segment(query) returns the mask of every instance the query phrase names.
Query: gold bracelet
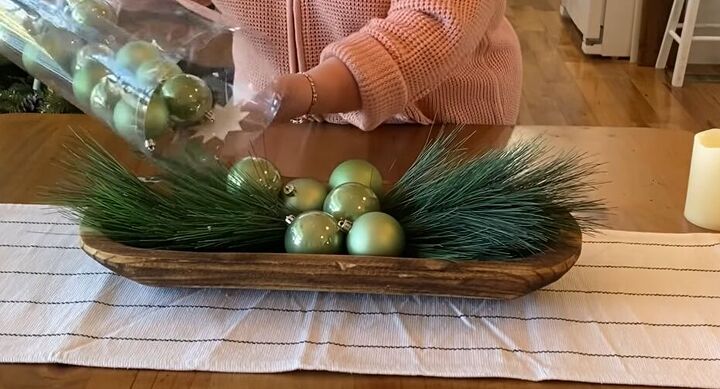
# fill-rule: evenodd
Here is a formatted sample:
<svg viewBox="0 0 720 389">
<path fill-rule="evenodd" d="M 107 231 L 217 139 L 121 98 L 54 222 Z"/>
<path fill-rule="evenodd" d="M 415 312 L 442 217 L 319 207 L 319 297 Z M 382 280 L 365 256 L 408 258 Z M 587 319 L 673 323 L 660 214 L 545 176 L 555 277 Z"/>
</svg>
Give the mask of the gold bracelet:
<svg viewBox="0 0 720 389">
<path fill-rule="evenodd" d="M 311 101 L 309 106 L 305 114 L 297 118 L 291 120 L 292 123 L 297 124 L 301 124 L 307 121 L 311 115 L 313 109 L 317 103 L 318 99 L 318 93 L 317 95 L 316 85 L 313 79 L 305 72 L 300 72 L 308 81 L 310 85 L 311 89 Z"/>
<path fill-rule="evenodd" d="M 311 114 L 313 109 L 317 103 L 318 101 L 318 96 L 315 82 L 314 81 L 307 73 L 303 72 L 301 74 L 307 79 L 311 87 L 311 93 L 312 93 L 310 106 L 308 108 L 306 115 L 310 115 Z"/>
</svg>

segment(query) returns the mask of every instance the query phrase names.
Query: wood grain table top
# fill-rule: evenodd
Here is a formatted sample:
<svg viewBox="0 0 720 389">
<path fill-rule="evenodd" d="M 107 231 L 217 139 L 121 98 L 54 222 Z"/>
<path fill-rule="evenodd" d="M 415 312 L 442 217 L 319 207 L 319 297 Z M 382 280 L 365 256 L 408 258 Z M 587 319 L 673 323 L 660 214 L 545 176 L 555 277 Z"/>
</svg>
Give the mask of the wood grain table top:
<svg viewBox="0 0 720 389">
<path fill-rule="evenodd" d="M 597 191 L 598 196 L 605 199 L 613 212 L 606 223 L 612 229 L 653 232 L 701 232 L 684 219 L 683 212 L 693 137 L 691 132 L 645 128 L 522 126 L 513 128 L 471 126 L 464 130 L 470 137 L 468 148 L 472 150 L 500 147 L 520 139 L 543 138 L 547 144 L 559 150 L 573 149 L 589 154 L 603 165 L 602 184 Z M 364 388 L 464 388 L 597 387 L 590 384 L 551 382 L 538 383 L 500 379 L 452 379 L 353 375 L 321 372 L 295 372 L 279 374 L 231 374 L 102 369 L 51 365 L 20 365 L 0 364 L 0 388 L 87 388 L 94 387 L 132 389 L 151 388 L 320 388 L 341 387 Z M 309 176 L 324 180 L 338 162 L 351 158 L 363 158 L 375 163 L 388 181 L 396 180 L 411 163 L 434 129 L 411 126 L 387 126 L 366 134 L 353 128 L 327 125 L 307 124 L 274 127 L 253 140 L 251 148 L 238 141 L 232 153 L 236 155 L 249 151 L 273 160 L 285 176 Z M 61 170 L 54 163 L 75 131 L 89 134 L 134 169 L 141 173 L 145 166 L 134 157 L 130 148 L 99 123 L 83 115 L 21 115 L 0 115 L 0 203 L 42 203 L 42 188 L 50 187 L 61 178 Z"/>
</svg>

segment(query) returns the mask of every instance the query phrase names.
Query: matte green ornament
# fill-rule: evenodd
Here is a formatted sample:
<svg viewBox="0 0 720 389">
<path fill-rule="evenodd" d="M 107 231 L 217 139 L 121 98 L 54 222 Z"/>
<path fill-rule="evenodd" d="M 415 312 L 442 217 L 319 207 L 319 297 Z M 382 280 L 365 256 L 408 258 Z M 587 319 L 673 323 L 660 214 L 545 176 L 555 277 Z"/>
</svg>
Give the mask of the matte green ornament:
<svg viewBox="0 0 720 389">
<path fill-rule="evenodd" d="M 234 191 L 251 181 L 256 183 L 266 188 L 274 193 L 279 193 L 282 185 L 282 180 L 278 169 L 269 161 L 263 158 L 250 156 L 244 158 L 233 165 L 229 172 L 227 185 L 230 192 Z"/>
<path fill-rule="evenodd" d="M 74 63 L 74 71 L 76 72 L 91 62 L 100 63 L 107 63 L 114 58 L 115 55 L 111 48 L 103 44 L 93 43 L 84 46 L 76 55 Z"/>
<path fill-rule="evenodd" d="M 41 77 L 50 78 L 58 78 L 58 75 L 63 76 L 74 69 L 75 53 L 79 51 L 84 44 L 82 40 L 73 34 L 64 30 L 54 28 L 39 36 L 35 42 L 26 44 L 23 50 L 22 60 L 23 66 L 30 74 Z"/>
<path fill-rule="evenodd" d="M 151 139 L 160 136 L 169 126 L 169 114 L 167 108 L 161 95 L 155 94 L 150 100 L 145 111 L 139 103 L 134 105 L 129 104 L 124 100 L 117 102 L 113 114 L 113 121 L 115 129 L 121 134 L 127 137 L 136 138 L 140 136 L 146 139 Z"/>
<path fill-rule="evenodd" d="M 368 187 L 362 184 L 350 182 L 338 186 L 331 190 L 324 202 L 323 210 L 339 220 L 347 220 L 354 221 L 363 214 L 380 210 L 380 201 L 376 194 Z"/>
<path fill-rule="evenodd" d="M 310 254 L 336 254 L 341 252 L 343 248 L 344 238 L 343 234 L 338 227 L 337 222 L 332 216 L 326 213 L 318 211 L 311 211 L 302 214 L 295 218 L 287 229 L 285 236 L 285 249 L 287 253 Z"/>
<path fill-rule="evenodd" d="M 211 91 L 205 82 L 198 77 L 186 74 L 180 74 L 172 77 L 165 81 L 162 87 L 162 93 L 167 102 L 173 120 L 182 123 L 189 123 L 201 120 L 204 116 L 212 107 L 213 100 Z"/>
<path fill-rule="evenodd" d="M 41 46 L 47 50 L 60 66 L 68 72 L 72 72 L 74 68 L 76 53 L 80 51 L 85 44 L 83 39 L 67 30 L 54 27 L 42 34 L 38 41 Z"/>
<path fill-rule="evenodd" d="M 362 184 L 370 188 L 380 197 L 383 192 L 383 180 L 379 170 L 375 166 L 364 160 L 349 160 L 342 163 L 335 168 L 330 176 L 329 183 L 330 187 L 334 188 L 345 183 L 353 182 Z"/>
<path fill-rule="evenodd" d="M 354 221 L 347 237 L 347 249 L 350 255 L 379 256 L 399 256 L 403 253 L 405 246 L 405 235 L 402 227 L 399 222 L 390 215 L 380 212 L 370 212 L 361 216 Z"/>
<path fill-rule="evenodd" d="M 116 82 L 112 80 L 110 76 L 104 76 L 93 89 L 90 98 L 90 107 L 92 112 L 109 124 L 113 125 L 113 111 L 121 96 L 121 88 Z"/>
<path fill-rule="evenodd" d="M 72 86 L 73 92 L 78 102 L 83 106 L 89 106 L 90 102 L 90 98 L 94 88 L 100 81 L 104 77 L 109 73 L 106 67 L 98 62 L 91 61 L 87 63 L 84 67 L 77 71 L 73 77 Z"/>
<path fill-rule="evenodd" d="M 315 210 L 322 210 L 324 201 L 328 192 L 326 185 L 314 179 L 308 178 L 300 178 L 290 181 L 283 189 L 284 201 L 287 208 L 294 212 L 303 212 Z"/>
<path fill-rule="evenodd" d="M 145 85 L 153 86 L 161 83 L 173 76 L 182 74 L 182 71 L 178 65 L 170 61 L 162 59 L 151 61 L 145 63 L 139 67 L 136 74 L 138 81 Z"/>
<path fill-rule="evenodd" d="M 23 50 L 22 57 L 22 64 L 24 69 L 33 76 L 42 76 L 44 70 L 49 66 L 46 64 L 52 63 L 59 67 L 55 62 L 48 52 L 36 43 L 32 42 L 26 44 Z"/>
<path fill-rule="evenodd" d="M 138 68 L 147 62 L 157 60 L 161 58 L 161 54 L 155 46 L 150 43 L 143 41 L 133 41 L 128 43 L 119 50 L 116 55 L 116 59 L 119 65 L 127 69 L 132 72 L 136 72 Z"/>
<path fill-rule="evenodd" d="M 110 22 L 114 23 L 117 19 L 117 15 L 114 9 L 107 3 L 101 0 L 84 0 L 72 4 L 72 11 L 71 15 L 73 19 L 79 23 L 89 27 L 100 27 Z"/>
</svg>

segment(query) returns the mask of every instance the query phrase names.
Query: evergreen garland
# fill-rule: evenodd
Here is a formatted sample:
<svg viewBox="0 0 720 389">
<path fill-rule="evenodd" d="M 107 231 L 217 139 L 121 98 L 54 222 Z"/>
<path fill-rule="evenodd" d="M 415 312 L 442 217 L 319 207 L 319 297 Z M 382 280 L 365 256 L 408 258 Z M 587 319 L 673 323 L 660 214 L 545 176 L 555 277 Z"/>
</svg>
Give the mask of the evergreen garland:
<svg viewBox="0 0 720 389">
<path fill-rule="evenodd" d="M 44 86 L 39 91 L 35 91 L 32 86 L 34 79 L 30 76 L 21 68 L 9 62 L 0 64 L 0 114 L 9 113 L 79 113 L 80 111 L 66 100 L 52 90 Z"/>
</svg>

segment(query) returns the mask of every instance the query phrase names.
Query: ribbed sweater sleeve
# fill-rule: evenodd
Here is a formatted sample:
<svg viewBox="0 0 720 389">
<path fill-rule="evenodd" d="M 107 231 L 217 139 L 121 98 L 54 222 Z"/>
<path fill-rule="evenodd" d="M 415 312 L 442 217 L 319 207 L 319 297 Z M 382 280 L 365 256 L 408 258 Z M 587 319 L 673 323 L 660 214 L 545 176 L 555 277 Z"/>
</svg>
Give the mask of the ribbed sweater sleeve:
<svg viewBox="0 0 720 389">
<path fill-rule="evenodd" d="M 338 58 L 349 68 L 358 84 L 362 103 L 361 109 L 354 115 L 348 115 L 349 120 L 358 127 L 365 130 L 372 130 L 393 115 L 403 111 L 404 107 L 422 97 L 442 83 L 450 73 L 478 47 L 503 2 L 498 0 L 393 0 L 387 17 L 383 19 L 373 19 L 357 32 L 326 47 L 321 54 L 321 61 L 334 57 Z"/>
</svg>

